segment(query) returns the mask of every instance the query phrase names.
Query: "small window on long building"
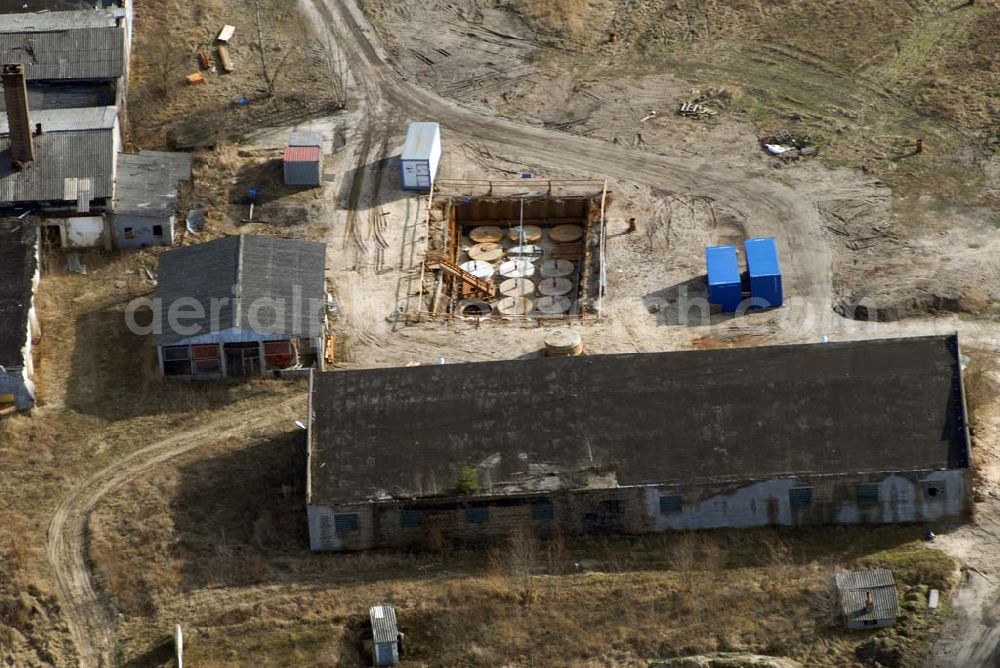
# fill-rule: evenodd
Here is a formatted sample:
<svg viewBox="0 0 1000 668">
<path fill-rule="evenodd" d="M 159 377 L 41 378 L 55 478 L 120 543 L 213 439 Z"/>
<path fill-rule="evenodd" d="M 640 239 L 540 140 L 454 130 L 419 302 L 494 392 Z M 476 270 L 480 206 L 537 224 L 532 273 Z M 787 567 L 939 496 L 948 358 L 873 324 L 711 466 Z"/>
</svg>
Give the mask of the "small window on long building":
<svg viewBox="0 0 1000 668">
<path fill-rule="evenodd" d="M 545 499 L 533 501 L 531 507 L 531 515 L 533 520 L 552 520 L 554 514 L 552 501 Z"/>
<path fill-rule="evenodd" d="M 812 507 L 813 487 L 797 487 L 789 490 L 789 501 L 791 509 L 804 509 Z"/>
<path fill-rule="evenodd" d="M 421 510 L 405 509 L 401 511 L 400 518 L 400 523 L 402 528 L 413 528 L 421 526 L 423 514 Z"/>
<path fill-rule="evenodd" d="M 466 523 L 481 524 L 486 523 L 489 519 L 489 507 L 474 507 L 466 509 Z"/>
<path fill-rule="evenodd" d="M 858 484 L 855 491 L 857 503 L 860 508 L 870 508 L 878 505 L 879 499 L 879 488 L 878 484 Z"/>
<path fill-rule="evenodd" d="M 162 348 L 162 355 L 164 375 L 169 376 L 184 376 L 191 375 L 191 370 L 190 349 L 186 346 L 168 346 Z"/>
<path fill-rule="evenodd" d="M 681 513 L 683 506 L 682 495 L 668 495 L 666 496 L 660 496 L 659 501 L 660 510 L 661 514 L 670 514 Z"/>
<path fill-rule="evenodd" d="M 357 513 L 337 513 L 334 518 L 335 530 L 337 534 L 346 534 L 357 533 L 359 530 L 359 518 Z"/>
</svg>

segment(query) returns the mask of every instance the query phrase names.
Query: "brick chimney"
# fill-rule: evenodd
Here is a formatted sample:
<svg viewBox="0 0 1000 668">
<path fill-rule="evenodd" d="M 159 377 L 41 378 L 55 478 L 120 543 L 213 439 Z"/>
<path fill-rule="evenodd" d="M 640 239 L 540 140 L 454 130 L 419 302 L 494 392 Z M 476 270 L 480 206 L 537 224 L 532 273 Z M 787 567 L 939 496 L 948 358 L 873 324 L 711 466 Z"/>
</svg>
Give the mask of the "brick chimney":
<svg viewBox="0 0 1000 668">
<path fill-rule="evenodd" d="M 30 123 L 26 82 L 22 64 L 4 64 L 2 68 L 2 80 L 9 130 L 12 166 L 16 169 L 23 168 L 24 164 L 34 160 L 34 146 Z"/>
</svg>

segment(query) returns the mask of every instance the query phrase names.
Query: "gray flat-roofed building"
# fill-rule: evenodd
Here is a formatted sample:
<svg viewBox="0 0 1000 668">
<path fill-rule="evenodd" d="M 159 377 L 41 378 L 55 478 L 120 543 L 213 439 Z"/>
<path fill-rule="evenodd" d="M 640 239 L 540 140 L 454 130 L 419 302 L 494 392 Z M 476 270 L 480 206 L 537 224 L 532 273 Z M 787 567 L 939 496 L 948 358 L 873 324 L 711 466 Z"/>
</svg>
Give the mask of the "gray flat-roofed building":
<svg viewBox="0 0 1000 668">
<path fill-rule="evenodd" d="M 323 369 L 326 337 L 325 244 L 257 235 L 238 235 L 167 251 L 160 255 L 157 294 L 159 331 L 154 332 L 162 373 L 174 377 L 205 378 L 287 375 L 293 371 L 314 366 Z M 183 311 L 188 315 L 179 321 L 173 314 Z"/>
<path fill-rule="evenodd" d="M 118 154 L 112 229 L 115 245 L 119 248 L 136 248 L 173 243 L 177 211 L 179 183 L 191 179 L 191 155 L 186 153 L 151 151 L 142 151 L 136 154 Z"/>
<path fill-rule="evenodd" d="M 31 112 L 31 119 L 35 152 L 35 159 L 19 170 L 15 169 L 10 158 L 11 145 L 6 113 L 0 113 L 0 207 L 18 204 L 47 202 L 75 209 L 83 183 L 92 206 L 101 207 L 110 202 L 113 192 L 117 153 L 120 143 L 116 107 L 97 107 L 80 109 L 56 109 Z M 42 133 L 36 132 L 40 124 Z"/>
<path fill-rule="evenodd" d="M 32 380 L 33 368 L 31 351 L 32 341 L 39 332 L 34 305 L 39 279 L 38 244 L 38 227 L 34 224 L 20 219 L 0 219 L 0 415 L 13 410 L 29 410 L 35 404 L 35 388 Z"/>
<path fill-rule="evenodd" d="M 570 532 L 635 532 L 741 526 L 924 521 L 964 516 L 969 508 L 969 447 L 957 336 L 930 337 L 700 351 L 537 359 L 314 374 L 310 408 L 308 506 L 313 549 L 357 549 L 416 541 L 428 523 L 456 537 L 502 535 L 515 523 L 560 527 Z"/>
<path fill-rule="evenodd" d="M 859 630 L 869 628 L 879 628 L 893 625 L 900 613 L 900 609 L 897 592 L 892 572 L 886 568 L 854 571 L 841 571 L 836 574 L 836 579 L 842 615 L 848 628 Z"/>
</svg>

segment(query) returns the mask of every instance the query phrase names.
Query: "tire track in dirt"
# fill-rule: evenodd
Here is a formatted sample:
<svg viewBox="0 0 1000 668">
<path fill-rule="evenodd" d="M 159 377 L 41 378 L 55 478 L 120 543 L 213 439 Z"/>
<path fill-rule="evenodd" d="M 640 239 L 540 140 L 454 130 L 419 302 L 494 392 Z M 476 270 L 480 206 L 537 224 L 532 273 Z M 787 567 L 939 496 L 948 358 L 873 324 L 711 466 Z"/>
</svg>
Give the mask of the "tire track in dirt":
<svg viewBox="0 0 1000 668">
<path fill-rule="evenodd" d="M 180 432 L 127 455 L 78 484 L 61 502 L 50 521 L 47 534 L 47 556 L 57 578 L 65 618 L 76 648 L 79 666 L 113 667 L 119 663 L 116 647 L 114 611 L 106 596 L 97 589 L 88 547 L 89 519 L 94 507 L 103 497 L 155 466 L 194 449 L 220 441 L 230 436 L 270 426 L 283 421 L 290 422 L 305 411 L 305 398 L 300 396 L 284 399 L 250 416 L 242 413 L 235 415 L 230 414 L 207 422 L 194 429 Z"/>
</svg>

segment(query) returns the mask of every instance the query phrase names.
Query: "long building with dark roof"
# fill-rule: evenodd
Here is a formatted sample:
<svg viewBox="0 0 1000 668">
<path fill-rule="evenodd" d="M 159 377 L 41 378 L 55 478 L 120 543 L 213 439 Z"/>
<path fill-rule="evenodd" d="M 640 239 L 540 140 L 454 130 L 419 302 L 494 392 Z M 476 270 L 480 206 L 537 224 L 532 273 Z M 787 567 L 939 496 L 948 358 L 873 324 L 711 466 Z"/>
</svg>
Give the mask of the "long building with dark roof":
<svg viewBox="0 0 1000 668">
<path fill-rule="evenodd" d="M 739 526 L 926 521 L 965 515 L 969 508 L 969 450 L 957 336 L 931 337 L 734 349 L 542 359 L 319 373 L 312 380 L 309 428 L 308 512 L 312 548 L 323 550 L 402 545 L 423 540 L 429 531 L 457 538 L 500 536 L 517 524 L 575 532 L 633 532 Z"/>
</svg>

